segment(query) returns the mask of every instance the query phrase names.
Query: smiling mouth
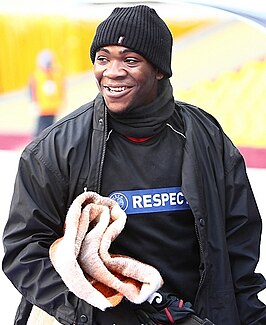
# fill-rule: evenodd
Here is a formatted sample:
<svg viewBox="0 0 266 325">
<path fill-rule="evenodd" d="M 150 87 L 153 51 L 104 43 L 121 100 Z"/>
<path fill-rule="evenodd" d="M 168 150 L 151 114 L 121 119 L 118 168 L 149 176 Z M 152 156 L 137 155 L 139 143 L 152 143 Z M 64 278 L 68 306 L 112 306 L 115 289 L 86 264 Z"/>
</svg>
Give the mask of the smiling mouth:
<svg viewBox="0 0 266 325">
<path fill-rule="evenodd" d="M 121 93 L 126 90 L 129 88 L 124 86 L 122 87 L 116 87 L 104 86 L 105 89 L 112 93 Z"/>
</svg>

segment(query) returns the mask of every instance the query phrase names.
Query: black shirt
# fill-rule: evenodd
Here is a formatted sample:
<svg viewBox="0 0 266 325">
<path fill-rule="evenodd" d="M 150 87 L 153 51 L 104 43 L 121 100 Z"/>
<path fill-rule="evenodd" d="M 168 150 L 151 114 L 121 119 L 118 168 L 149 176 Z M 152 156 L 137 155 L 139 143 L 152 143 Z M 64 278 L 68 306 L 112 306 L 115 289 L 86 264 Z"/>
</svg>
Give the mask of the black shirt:
<svg viewBox="0 0 266 325">
<path fill-rule="evenodd" d="M 194 220 L 192 213 L 181 191 L 181 170 L 184 140 L 182 133 L 177 133 L 168 125 L 161 134 L 141 143 L 134 142 L 114 132 L 110 136 L 107 147 L 106 162 L 103 171 L 102 195 L 109 196 L 117 200 L 122 208 L 126 208 L 126 203 L 122 202 L 123 196 L 128 198 L 127 217 L 126 227 L 111 246 L 112 252 L 127 255 L 154 266 L 159 270 L 164 280 L 164 285 L 163 289 L 169 292 L 174 292 L 183 299 L 193 301 L 195 296 L 199 277 L 198 267 L 199 263 L 199 256 L 198 243 L 195 231 Z"/>
<path fill-rule="evenodd" d="M 116 121 L 115 116 L 109 116 L 110 130 L 107 143 L 107 147 L 102 176 L 101 195 L 109 196 L 116 200 L 127 215 L 127 222 L 125 228 L 116 240 L 112 243 L 111 252 L 126 255 L 153 266 L 160 272 L 164 281 L 162 291 L 174 293 L 180 298 L 193 303 L 198 286 L 199 278 L 199 249 L 192 212 L 181 191 L 182 180 L 181 173 L 185 140 L 182 122 L 177 110 L 174 110 L 171 92 L 166 86 L 162 93 L 162 100 L 158 97 L 155 103 L 148 108 L 149 118 L 146 113 L 148 107 L 131 112 L 130 119 L 127 114 L 125 121 L 120 115 Z M 134 305 L 126 301 L 119 305 L 104 312 L 95 310 L 94 320 L 96 324 L 121 324 L 134 325 L 139 324 L 133 313 Z M 138 127 L 130 122 L 140 119 Z M 147 139 L 140 139 L 142 134 Z M 134 113 L 139 115 L 134 117 Z"/>
</svg>

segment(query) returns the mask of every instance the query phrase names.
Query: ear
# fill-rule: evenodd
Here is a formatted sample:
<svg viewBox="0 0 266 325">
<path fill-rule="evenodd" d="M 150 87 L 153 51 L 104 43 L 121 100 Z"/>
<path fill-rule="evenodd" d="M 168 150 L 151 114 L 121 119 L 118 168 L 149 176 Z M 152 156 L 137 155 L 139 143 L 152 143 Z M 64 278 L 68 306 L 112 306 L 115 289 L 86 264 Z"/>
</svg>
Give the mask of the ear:
<svg viewBox="0 0 266 325">
<path fill-rule="evenodd" d="M 164 75 L 161 71 L 157 70 L 156 75 L 156 79 L 159 80 L 163 79 L 164 77 Z"/>
</svg>

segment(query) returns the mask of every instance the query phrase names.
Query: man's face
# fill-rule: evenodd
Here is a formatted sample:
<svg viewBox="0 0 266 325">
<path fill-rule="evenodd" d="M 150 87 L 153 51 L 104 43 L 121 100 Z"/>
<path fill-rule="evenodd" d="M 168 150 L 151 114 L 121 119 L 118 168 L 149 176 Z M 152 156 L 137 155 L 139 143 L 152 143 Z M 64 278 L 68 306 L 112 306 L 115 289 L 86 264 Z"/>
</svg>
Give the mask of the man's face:
<svg viewBox="0 0 266 325">
<path fill-rule="evenodd" d="M 158 80 L 163 79 L 163 74 L 156 69 L 142 56 L 125 47 L 112 45 L 101 47 L 96 54 L 94 66 L 94 73 L 98 87 L 104 98 L 107 106 L 110 111 L 116 113 L 121 113 L 131 109 L 137 107 L 150 103 L 156 98 L 157 94 Z"/>
</svg>

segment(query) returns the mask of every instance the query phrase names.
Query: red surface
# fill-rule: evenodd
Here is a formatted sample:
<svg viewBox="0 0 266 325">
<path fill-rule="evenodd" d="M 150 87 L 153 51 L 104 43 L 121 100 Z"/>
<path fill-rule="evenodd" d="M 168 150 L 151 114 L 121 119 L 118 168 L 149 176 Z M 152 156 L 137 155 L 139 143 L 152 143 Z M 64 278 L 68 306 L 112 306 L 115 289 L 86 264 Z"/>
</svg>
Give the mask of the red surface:
<svg viewBox="0 0 266 325">
<path fill-rule="evenodd" d="M 0 150 L 17 150 L 22 148 L 26 146 L 31 140 L 31 135 L 27 134 L 0 134 Z"/>
<path fill-rule="evenodd" d="M 243 156 L 244 156 L 247 167 L 252 168 L 266 168 L 266 148 L 262 148 L 246 147 L 239 147 L 239 149 Z"/>
<path fill-rule="evenodd" d="M 247 167 L 252 168 L 266 168 L 266 148 L 243 147 L 239 147 L 239 149 L 243 156 L 244 156 Z M 23 148 L 31 141 L 32 137 L 30 134 L 0 134 L 0 150 L 18 150 Z"/>
</svg>

